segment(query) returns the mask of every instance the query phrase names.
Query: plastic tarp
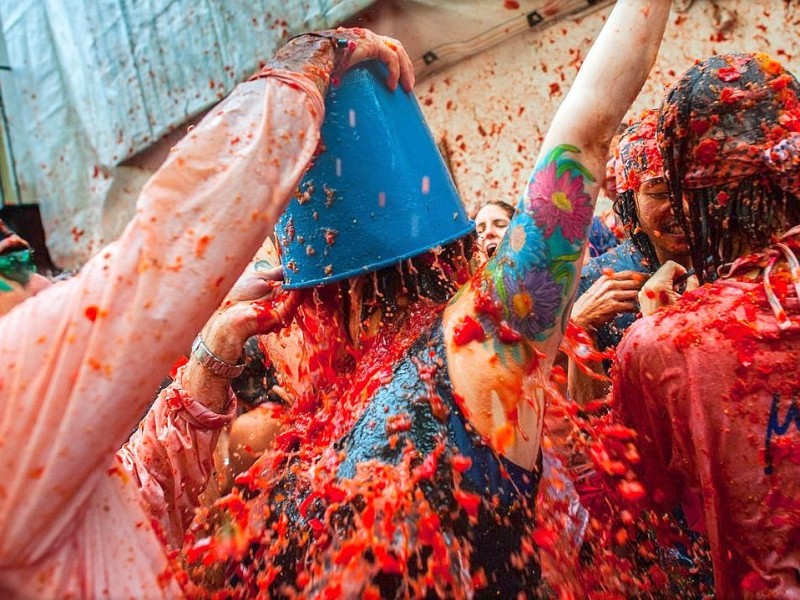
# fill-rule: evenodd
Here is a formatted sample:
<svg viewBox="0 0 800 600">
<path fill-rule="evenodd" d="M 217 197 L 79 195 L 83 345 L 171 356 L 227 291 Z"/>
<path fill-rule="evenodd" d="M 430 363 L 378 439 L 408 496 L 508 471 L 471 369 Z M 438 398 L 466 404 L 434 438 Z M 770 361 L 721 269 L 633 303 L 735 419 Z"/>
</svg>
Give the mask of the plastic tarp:
<svg viewBox="0 0 800 600">
<path fill-rule="evenodd" d="M 253 73 L 283 40 L 298 32 L 335 26 L 371 4 L 369 0 L 84 0 L 0 0 L 0 15 L 10 69 L 0 71 L 0 76 L 22 202 L 41 204 L 50 250 L 58 264 L 69 267 L 79 263 L 119 233 L 119 222 L 130 216 L 131 201 L 127 201 L 127 213 L 119 218 L 107 203 L 119 202 L 128 191 L 133 196 L 148 173 L 124 172 L 131 168 L 117 166 L 226 95 L 236 83 Z M 121 179 L 130 190 L 114 188 Z"/>
</svg>

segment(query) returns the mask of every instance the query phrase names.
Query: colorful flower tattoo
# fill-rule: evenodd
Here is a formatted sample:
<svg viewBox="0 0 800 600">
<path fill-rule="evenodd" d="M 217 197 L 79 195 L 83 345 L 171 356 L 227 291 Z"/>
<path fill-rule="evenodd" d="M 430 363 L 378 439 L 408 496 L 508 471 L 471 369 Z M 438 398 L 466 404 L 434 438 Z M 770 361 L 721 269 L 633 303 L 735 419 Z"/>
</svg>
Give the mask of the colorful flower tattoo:
<svg viewBox="0 0 800 600">
<path fill-rule="evenodd" d="M 560 227 L 563 237 L 573 243 L 582 240 L 586 235 L 586 226 L 593 214 L 592 198 L 584 191 L 583 175 L 575 176 L 571 168 L 564 166 L 563 162 L 551 162 L 537 171 L 527 190 L 527 209 L 533 216 L 538 226 L 542 228 L 546 237 L 551 237 L 556 227 Z"/>
<path fill-rule="evenodd" d="M 589 171 L 566 152 L 579 155 L 580 149 L 569 145 L 560 145 L 549 152 L 535 168 L 504 239 L 495 256 L 476 277 L 476 312 L 485 331 L 490 334 L 486 342 L 495 344 L 497 351 L 504 345 L 520 340 L 543 341 L 556 331 L 562 334 L 568 320 L 567 300 L 577 277 L 582 247 L 593 215 L 593 201 L 586 187 L 595 181 Z"/>
</svg>

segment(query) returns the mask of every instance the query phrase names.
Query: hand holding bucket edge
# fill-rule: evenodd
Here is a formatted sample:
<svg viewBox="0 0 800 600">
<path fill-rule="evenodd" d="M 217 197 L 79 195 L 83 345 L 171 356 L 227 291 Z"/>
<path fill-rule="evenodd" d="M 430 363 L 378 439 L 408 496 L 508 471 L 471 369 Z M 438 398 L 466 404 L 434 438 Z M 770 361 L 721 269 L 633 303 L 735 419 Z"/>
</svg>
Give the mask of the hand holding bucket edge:
<svg viewBox="0 0 800 600">
<path fill-rule="evenodd" d="M 283 327 L 290 321 L 300 301 L 302 292 L 285 290 L 282 286 L 283 276 L 283 268 L 280 266 L 264 269 L 256 262 L 256 266 L 250 266 L 234 285 L 222 305 L 219 312 L 237 335 L 242 338 L 242 342 L 253 335 L 270 333 Z"/>
<path fill-rule="evenodd" d="M 334 45 L 335 51 L 333 80 L 339 79 L 343 73 L 355 65 L 368 60 L 378 60 L 384 64 L 388 71 L 386 82 L 390 90 L 395 90 L 399 83 L 406 92 L 410 92 L 413 88 L 415 82 L 413 64 L 400 41 L 390 37 L 376 34 L 369 30 L 361 28 L 337 28 L 337 29 L 306 33 L 299 36 L 307 35 L 328 38 Z"/>
</svg>

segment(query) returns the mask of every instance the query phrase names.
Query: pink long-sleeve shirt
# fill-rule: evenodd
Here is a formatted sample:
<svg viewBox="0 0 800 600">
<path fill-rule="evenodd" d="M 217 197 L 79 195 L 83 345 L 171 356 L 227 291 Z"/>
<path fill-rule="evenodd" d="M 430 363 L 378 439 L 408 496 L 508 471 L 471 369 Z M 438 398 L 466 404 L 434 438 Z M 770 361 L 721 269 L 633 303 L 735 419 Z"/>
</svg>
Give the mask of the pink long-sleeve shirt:
<svg viewBox="0 0 800 600">
<path fill-rule="evenodd" d="M 138 421 L 160 380 L 206 321 L 272 228 L 316 147 L 323 114 L 322 96 L 309 77 L 286 71 L 269 71 L 265 77 L 243 84 L 186 136 L 141 192 L 135 217 L 121 237 L 88 262 L 77 277 L 56 285 L 21 304 L 0 319 L 0 596 L 27 598 L 151 598 L 180 596 L 182 591 L 170 572 L 166 551 L 152 523 L 161 506 L 161 525 L 166 524 L 168 537 L 174 535 L 184 507 L 167 505 L 180 494 L 170 489 L 173 465 L 194 461 L 207 446 L 171 445 L 182 430 L 163 431 L 145 426 L 137 443 L 153 456 L 174 454 L 175 449 L 196 454 L 178 459 L 136 461 L 126 452 L 127 469 L 115 454 Z M 180 469 L 175 480 L 185 490 L 193 474 Z M 157 480 L 164 496 L 154 493 L 152 482 Z"/>
</svg>

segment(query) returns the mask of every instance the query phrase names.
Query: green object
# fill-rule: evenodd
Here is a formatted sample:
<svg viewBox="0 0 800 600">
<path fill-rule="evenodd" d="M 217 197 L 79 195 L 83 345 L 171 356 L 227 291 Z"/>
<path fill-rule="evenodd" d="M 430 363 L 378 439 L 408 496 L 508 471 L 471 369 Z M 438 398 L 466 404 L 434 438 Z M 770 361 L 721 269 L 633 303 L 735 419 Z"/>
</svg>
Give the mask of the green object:
<svg viewBox="0 0 800 600">
<path fill-rule="evenodd" d="M 8 280 L 15 281 L 25 286 L 36 271 L 32 250 L 28 249 L 24 249 L 6 253 L 0 256 L 0 276 Z M 10 291 L 11 287 L 6 284 L 0 286 L 0 290 L 5 291 Z"/>
</svg>

